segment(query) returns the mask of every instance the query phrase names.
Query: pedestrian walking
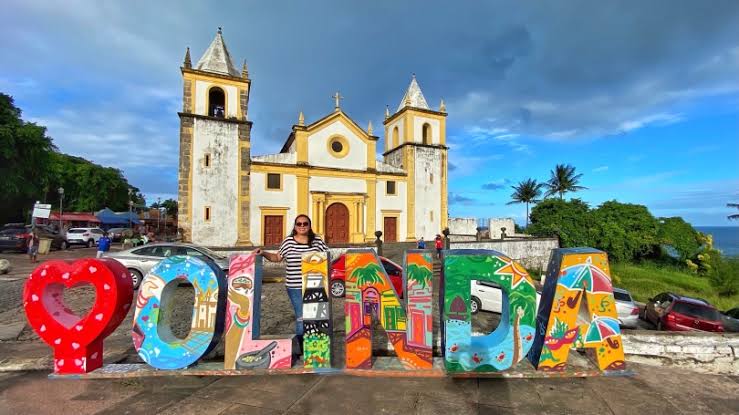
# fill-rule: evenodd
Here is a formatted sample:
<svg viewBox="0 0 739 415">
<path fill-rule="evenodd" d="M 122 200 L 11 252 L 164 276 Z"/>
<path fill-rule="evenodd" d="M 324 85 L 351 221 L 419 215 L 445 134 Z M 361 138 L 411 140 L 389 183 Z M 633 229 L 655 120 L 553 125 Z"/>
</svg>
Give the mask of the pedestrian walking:
<svg viewBox="0 0 739 415">
<path fill-rule="evenodd" d="M 28 252 L 30 262 L 34 263 L 37 262 L 37 259 L 39 247 L 39 241 L 38 232 L 35 227 L 34 227 L 29 234 L 26 241 L 27 249 L 27 254 Z"/>
<path fill-rule="evenodd" d="M 296 332 L 300 352 L 295 354 L 302 354 L 303 333 L 302 302 L 302 254 L 310 252 L 327 252 L 328 248 L 322 239 L 313 232 L 310 218 L 302 213 L 295 218 L 293 229 L 288 237 L 282 241 L 277 252 L 268 252 L 258 248 L 254 252 L 273 262 L 286 261 L 286 277 L 285 281 L 287 293 L 294 309 L 296 320 Z"/>
<path fill-rule="evenodd" d="M 98 241 L 97 258 L 101 258 L 105 253 L 109 251 L 111 244 L 111 240 L 108 233 L 106 231 Z"/>
<path fill-rule="evenodd" d="M 441 235 L 437 234 L 435 238 L 435 246 L 437 253 L 439 260 L 441 256 L 441 252 L 444 246 L 443 241 Z"/>
<path fill-rule="evenodd" d="M 426 244 L 423 237 L 421 237 L 417 242 L 417 249 L 426 249 Z"/>
</svg>

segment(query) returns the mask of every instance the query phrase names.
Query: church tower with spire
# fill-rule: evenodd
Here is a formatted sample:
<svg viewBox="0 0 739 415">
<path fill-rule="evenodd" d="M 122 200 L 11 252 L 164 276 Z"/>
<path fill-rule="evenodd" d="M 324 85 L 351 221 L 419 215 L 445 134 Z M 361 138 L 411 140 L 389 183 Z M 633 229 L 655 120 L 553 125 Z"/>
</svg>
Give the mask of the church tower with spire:
<svg viewBox="0 0 739 415">
<path fill-rule="evenodd" d="M 385 130 L 384 160 L 387 164 L 403 169 L 407 172 L 407 205 L 408 219 L 406 240 L 414 240 L 419 237 L 432 238 L 448 226 L 448 202 L 447 191 L 448 169 L 448 148 L 446 144 L 446 108 L 442 99 L 438 110 L 431 109 L 424 96 L 414 74 L 408 88 L 395 112 L 391 115 L 390 110 L 386 109 L 384 122 Z"/>
<path fill-rule="evenodd" d="M 225 246 L 250 245 L 249 234 L 249 186 L 251 157 L 250 150 L 250 133 L 252 125 L 247 116 L 251 82 L 245 60 L 240 71 L 235 67 L 224 40 L 220 27 L 215 38 L 197 63 L 193 66 L 188 47 L 181 70 L 183 81 L 183 102 L 182 111 L 178 113 L 180 118 L 180 146 L 178 192 L 178 219 L 184 242 L 194 241 L 205 246 Z"/>
</svg>

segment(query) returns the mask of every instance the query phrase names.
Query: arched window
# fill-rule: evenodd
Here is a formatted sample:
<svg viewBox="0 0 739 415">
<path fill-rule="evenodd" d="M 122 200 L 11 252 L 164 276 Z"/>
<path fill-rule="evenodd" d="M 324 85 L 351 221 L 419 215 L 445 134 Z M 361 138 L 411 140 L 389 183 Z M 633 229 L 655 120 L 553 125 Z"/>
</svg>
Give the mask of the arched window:
<svg viewBox="0 0 739 415">
<path fill-rule="evenodd" d="M 422 128 L 422 143 L 425 144 L 431 144 L 431 126 L 427 123 L 425 123 Z"/>
<path fill-rule="evenodd" d="M 392 137 L 392 148 L 394 148 L 398 146 L 399 144 L 399 131 L 397 126 L 395 126 L 393 130 Z"/>
<path fill-rule="evenodd" d="M 217 87 L 212 87 L 208 93 L 208 115 L 214 117 L 218 117 L 222 118 L 225 117 L 225 93 L 221 88 Z"/>
</svg>

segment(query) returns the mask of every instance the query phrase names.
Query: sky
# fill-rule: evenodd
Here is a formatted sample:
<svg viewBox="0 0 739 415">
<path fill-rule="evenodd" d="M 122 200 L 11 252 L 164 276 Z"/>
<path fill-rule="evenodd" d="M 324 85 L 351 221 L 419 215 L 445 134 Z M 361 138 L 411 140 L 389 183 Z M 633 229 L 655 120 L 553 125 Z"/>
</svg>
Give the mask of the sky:
<svg viewBox="0 0 739 415">
<path fill-rule="evenodd" d="M 696 226 L 729 225 L 727 202 L 739 202 L 739 2 L 735 1 L 482 1 L 470 2 L 404 1 L 344 2 L 230 1 L 208 2 L 172 1 L 74 1 L 54 2 L 5 0 L 0 20 L 0 91 L 13 96 L 25 119 L 45 125 L 59 150 L 121 169 L 132 184 L 140 188 L 149 201 L 176 196 L 182 80 L 179 69 L 187 46 L 196 62 L 222 26 L 224 39 L 237 66 L 246 58 L 252 83 L 248 118 L 253 121 L 252 155 L 277 153 L 302 110 L 308 124 L 333 110 L 333 93 L 338 90 L 344 98 L 341 108 L 361 125 L 381 126 L 386 105 L 396 109 L 414 72 L 430 106 L 436 109 L 443 97 L 448 114 L 450 216 L 457 217 L 510 217 L 523 224 L 526 214 L 524 205 L 508 205 L 513 185 L 530 177 L 544 182 L 558 162 L 574 165 L 587 189 L 574 194 L 594 207 L 607 200 L 643 204 L 656 216 L 681 216 Z"/>
</svg>

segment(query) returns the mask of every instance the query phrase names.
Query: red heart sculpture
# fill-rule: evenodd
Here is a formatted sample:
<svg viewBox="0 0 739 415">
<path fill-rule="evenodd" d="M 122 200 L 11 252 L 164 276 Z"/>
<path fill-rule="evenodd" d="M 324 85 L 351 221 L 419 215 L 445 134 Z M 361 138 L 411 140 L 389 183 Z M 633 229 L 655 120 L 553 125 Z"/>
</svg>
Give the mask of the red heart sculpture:
<svg viewBox="0 0 739 415">
<path fill-rule="evenodd" d="M 133 298 L 133 287 L 131 275 L 123 265 L 112 259 L 98 259 L 86 258 L 71 263 L 59 260 L 46 261 L 37 267 L 30 275 L 25 285 L 23 298 L 26 315 L 29 323 L 42 339 L 54 349 L 54 372 L 60 374 L 76 374 L 90 372 L 102 366 L 103 358 L 103 339 L 112 333 L 124 319 L 131 306 Z M 80 317 L 67 308 L 62 299 L 63 289 L 90 283 L 95 289 L 96 295 L 94 304 L 87 315 Z"/>
</svg>

